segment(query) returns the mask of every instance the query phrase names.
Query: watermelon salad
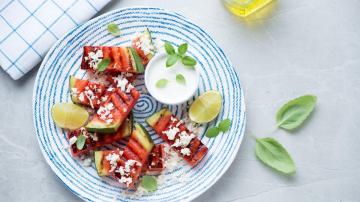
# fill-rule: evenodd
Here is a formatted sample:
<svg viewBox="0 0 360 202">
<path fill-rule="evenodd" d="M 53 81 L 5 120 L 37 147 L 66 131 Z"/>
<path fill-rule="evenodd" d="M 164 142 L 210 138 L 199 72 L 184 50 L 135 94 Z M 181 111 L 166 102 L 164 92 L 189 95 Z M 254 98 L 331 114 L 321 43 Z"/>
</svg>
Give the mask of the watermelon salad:
<svg viewBox="0 0 360 202">
<path fill-rule="evenodd" d="M 132 110 L 139 99 L 141 95 L 134 85 L 138 75 L 144 73 L 146 66 L 156 53 L 159 46 L 155 45 L 150 30 L 146 30 L 136 34 L 129 46 L 84 46 L 80 69 L 87 72 L 88 78 L 81 79 L 70 75 L 69 82 L 71 102 L 85 109 L 89 115 L 88 119 L 80 128 L 68 130 L 66 137 L 69 143 L 69 149 L 73 157 L 92 156 L 99 177 L 110 177 L 131 190 L 137 189 L 142 175 L 161 175 L 166 168 L 167 153 L 165 147 L 169 147 L 179 155 L 189 166 L 194 167 L 204 158 L 208 149 L 194 133 L 186 127 L 185 123 L 174 115 L 166 108 L 155 113 L 146 119 L 146 123 L 160 136 L 164 143 L 154 144 L 150 135 L 143 125 L 134 122 Z M 120 141 L 127 145 L 123 148 L 113 146 Z"/>
</svg>

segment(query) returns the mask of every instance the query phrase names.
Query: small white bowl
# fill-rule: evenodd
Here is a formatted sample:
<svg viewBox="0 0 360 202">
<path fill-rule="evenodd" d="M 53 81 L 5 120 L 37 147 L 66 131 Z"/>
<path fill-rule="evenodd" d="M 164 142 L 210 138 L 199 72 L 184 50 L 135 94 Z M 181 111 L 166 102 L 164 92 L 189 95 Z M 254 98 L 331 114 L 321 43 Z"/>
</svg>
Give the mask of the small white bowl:
<svg viewBox="0 0 360 202">
<path fill-rule="evenodd" d="M 160 52 L 155 55 L 150 61 L 147 65 L 144 75 L 145 85 L 149 93 L 158 101 L 165 104 L 171 105 L 175 105 L 183 103 L 190 99 L 194 95 L 198 88 L 199 84 L 200 77 L 200 73 L 197 67 L 195 65 L 195 70 L 185 68 L 179 59 L 175 65 L 168 68 L 165 66 L 166 62 L 167 54 L 164 52 Z M 154 85 L 160 78 L 164 78 L 160 75 L 162 75 L 170 82 L 163 88 L 158 88 Z M 178 73 L 185 75 L 186 85 L 184 85 L 177 83 L 175 78 Z M 150 71 L 156 71 L 160 73 L 158 74 Z M 162 73 L 159 71 L 163 71 Z"/>
</svg>

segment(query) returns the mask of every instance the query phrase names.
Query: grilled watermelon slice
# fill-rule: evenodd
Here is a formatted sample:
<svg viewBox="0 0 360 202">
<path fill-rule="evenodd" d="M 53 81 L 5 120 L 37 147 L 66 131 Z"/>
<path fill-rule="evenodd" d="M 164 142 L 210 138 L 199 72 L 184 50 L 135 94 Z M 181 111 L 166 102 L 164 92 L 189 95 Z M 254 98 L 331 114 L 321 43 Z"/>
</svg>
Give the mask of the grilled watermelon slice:
<svg viewBox="0 0 360 202">
<path fill-rule="evenodd" d="M 110 63 L 104 71 L 107 73 L 119 73 L 123 72 L 134 73 L 143 73 L 143 66 L 137 66 L 138 62 L 134 59 L 139 57 L 135 51 L 135 54 L 127 47 L 103 46 L 84 46 L 81 67 L 81 69 L 97 71 L 97 66 L 100 61 L 105 58 L 110 59 Z"/>
<path fill-rule="evenodd" d="M 165 108 L 149 117 L 146 121 L 164 141 L 168 143 L 180 156 L 182 156 L 185 161 L 192 166 L 197 165 L 206 154 L 209 149 L 201 142 L 199 138 L 195 136 L 185 127 L 184 123 L 177 118 L 166 108 Z M 167 134 L 173 133 L 171 138 Z"/>
<path fill-rule="evenodd" d="M 166 156 L 164 146 L 164 144 L 157 144 L 156 146 L 155 144 L 149 156 L 146 171 L 146 173 L 150 175 L 157 175 L 161 173 L 165 168 L 165 160 Z"/>
<path fill-rule="evenodd" d="M 98 108 L 101 102 L 101 98 L 102 96 L 105 92 L 105 86 L 102 84 L 91 82 L 87 80 L 83 80 L 75 78 L 74 76 L 70 76 L 69 81 L 69 88 L 71 92 L 71 98 L 73 102 L 73 103 L 80 104 L 94 108 Z"/>
<path fill-rule="evenodd" d="M 86 131 L 88 137 L 84 146 L 83 149 L 79 150 L 77 149 L 76 144 L 71 145 L 70 148 L 71 152 L 73 156 L 78 156 L 82 154 L 85 154 L 98 148 L 107 145 L 111 144 L 127 137 L 131 135 L 133 127 L 133 117 L 131 113 L 129 116 L 121 126 L 115 134 L 96 134 Z M 83 133 L 84 129 L 78 130 L 68 132 L 67 137 L 70 140 L 73 136 L 77 137 Z"/>
<path fill-rule="evenodd" d="M 141 94 L 134 88 L 131 89 L 129 93 L 123 92 L 120 88 L 116 88 L 110 87 L 112 89 L 106 97 L 108 99 L 103 103 L 101 105 L 96 114 L 89 123 L 85 126 L 87 130 L 91 132 L 104 133 L 113 133 L 117 131 L 119 127 L 131 111 L 135 105 Z"/>
<path fill-rule="evenodd" d="M 155 51 L 155 46 L 154 46 L 150 30 L 147 28 L 141 33 L 136 36 L 132 39 L 132 47 L 137 53 L 140 57 L 142 61 L 143 65 L 146 65 L 149 61 L 154 55 L 156 50 Z"/>
</svg>

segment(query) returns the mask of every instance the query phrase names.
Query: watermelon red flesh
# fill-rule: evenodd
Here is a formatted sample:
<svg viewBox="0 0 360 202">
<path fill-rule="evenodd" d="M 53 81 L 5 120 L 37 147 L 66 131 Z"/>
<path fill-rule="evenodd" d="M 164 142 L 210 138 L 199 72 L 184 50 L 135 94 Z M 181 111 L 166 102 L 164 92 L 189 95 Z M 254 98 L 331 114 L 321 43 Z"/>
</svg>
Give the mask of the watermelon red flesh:
<svg viewBox="0 0 360 202">
<path fill-rule="evenodd" d="M 148 162 L 146 170 L 146 173 L 149 174 L 153 175 L 160 174 L 165 168 L 165 158 L 166 158 L 165 154 L 164 145 L 162 144 L 157 144 L 159 145 L 154 145 L 154 147 L 150 155 L 149 154 Z"/>
<path fill-rule="evenodd" d="M 144 165 L 146 164 L 148 157 L 149 154 L 146 151 L 134 138 L 130 138 L 129 142 L 128 142 L 127 146 L 133 153 L 137 155 L 140 160 L 140 162 Z"/>
<path fill-rule="evenodd" d="M 136 73 L 136 67 L 132 67 L 132 65 L 130 59 L 130 55 L 126 52 L 126 48 L 124 47 L 119 47 L 99 46 L 84 46 L 83 58 L 82 59 L 81 69 L 92 69 L 89 64 L 85 59 L 89 54 L 91 52 L 95 52 L 98 50 L 102 50 L 103 54 L 103 58 L 107 58 L 111 60 L 111 62 L 105 71 L 110 73 L 131 72 Z"/>
<path fill-rule="evenodd" d="M 195 166 L 206 154 L 208 150 L 208 148 L 197 138 L 199 137 L 194 137 L 190 143 L 187 147 L 188 148 L 189 148 L 191 152 L 189 156 L 185 156 L 181 154 L 181 147 L 172 147 L 174 150 L 178 152 L 180 156 L 183 156 L 184 160 L 190 164 L 191 166 Z M 176 117 L 172 115 L 167 115 L 169 116 L 164 116 L 160 117 L 156 124 L 155 124 L 153 128 L 158 135 L 166 142 L 171 145 L 176 141 L 168 140 L 167 135 L 163 132 L 165 131 L 172 127 L 176 126 L 180 120 L 176 118 Z M 180 131 L 177 135 L 176 133 L 175 139 L 177 139 L 182 131 L 186 131 L 188 134 L 191 133 L 185 126 L 182 122 L 178 127 Z M 175 122 L 170 121 L 171 117 L 177 121 L 173 121 Z"/>
<path fill-rule="evenodd" d="M 115 107 L 111 112 L 113 119 L 113 123 L 118 123 L 122 124 L 131 111 L 135 105 L 140 96 L 140 93 L 134 88 L 129 92 L 131 93 L 126 94 L 124 93 L 119 89 L 117 89 L 113 92 L 109 94 L 107 94 L 108 100 L 107 100 L 103 103 L 104 105 L 110 102 L 112 102 L 113 103 Z M 104 120 L 100 119 L 100 117 L 97 113 L 93 118 L 93 119 L 98 121 L 99 122 L 104 122 L 104 124 L 106 124 Z M 122 92 L 123 94 L 125 94 L 127 103 L 125 103 L 121 96 L 120 96 L 118 92 Z"/>
<path fill-rule="evenodd" d="M 89 80 L 84 80 L 73 78 L 75 81 L 74 85 L 73 87 L 77 89 L 77 94 L 75 95 L 77 98 L 77 102 L 80 104 L 91 107 L 92 106 L 95 108 L 98 108 L 100 104 L 100 100 L 102 96 L 105 92 L 105 87 L 104 85 L 92 82 L 87 81 Z M 94 94 L 94 99 L 91 100 L 92 105 L 90 103 L 89 97 L 85 96 L 85 88 L 88 87 Z M 84 99 L 82 100 L 79 99 L 79 97 L 82 92 L 84 95 Z"/>
<path fill-rule="evenodd" d="M 125 138 L 127 130 L 127 124 L 125 121 L 119 128 L 117 133 L 113 134 L 99 134 L 97 135 L 98 139 L 98 141 L 94 141 L 91 137 L 87 138 L 85 145 L 82 150 L 78 150 L 76 146 L 76 144 L 71 145 L 70 149 L 73 156 L 78 156 L 82 154 L 85 154 L 98 148 L 107 145 L 111 144 Z M 80 135 L 80 130 L 74 130 L 76 131 L 72 131 L 68 132 L 67 137 L 69 139 L 74 136 L 76 136 L 76 137 Z"/>
</svg>

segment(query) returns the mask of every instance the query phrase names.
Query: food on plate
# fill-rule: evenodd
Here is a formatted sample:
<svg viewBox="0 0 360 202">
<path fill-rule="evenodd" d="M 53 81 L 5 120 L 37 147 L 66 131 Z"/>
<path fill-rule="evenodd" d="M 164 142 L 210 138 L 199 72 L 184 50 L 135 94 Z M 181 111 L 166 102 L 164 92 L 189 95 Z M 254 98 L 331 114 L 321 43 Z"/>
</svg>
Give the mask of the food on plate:
<svg viewBox="0 0 360 202">
<path fill-rule="evenodd" d="M 189 109 L 189 116 L 191 120 L 197 123 L 206 123 L 211 121 L 217 117 L 220 111 L 222 104 L 222 100 L 221 96 L 219 92 L 214 90 L 211 90 L 204 93 L 197 98 L 191 105 Z"/>
<path fill-rule="evenodd" d="M 117 149 L 113 151 L 96 151 L 94 155 L 95 160 L 96 168 L 98 172 L 99 176 L 106 176 L 110 175 L 129 188 L 134 188 L 142 171 L 146 167 L 149 155 L 154 145 L 151 138 L 148 133 L 143 126 L 136 122 L 135 127 L 125 148 L 122 150 Z"/>
<path fill-rule="evenodd" d="M 75 104 L 71 103 L 58 103 L 54 105 L 53 105 L 51 110 L 51 114 L 54 121 L 59 127 L 72 130 L 75 129 L 79 128 L 85 124 L 88 120 L 89 116 L 89 113 L 83 108 Z"/>
<path fill-rule="evenodd" d="M 151 115 L 146 121 L 162 139 L 170 145 L 189 165 L 194 166 L 198 164 L 207 153 L 208 149 L 192 132 L 187 129 L 183 121 L 180 120 L 176 117 L 166 108 L 165 108 Z"/>
<path fill-rule="evenodd" d="M 160 175 L 166 167 L 166 154 L 164 144 L 155 145 L 147 130 L 139 123 L 134 123 L 132 111 L 140 97 L 140 93 L 135 87 L 135 81 L 140 73 L 144 73 L 144 68 L 153 57 L 159 47 L 154 44 L 149 28 L 141 33 L 137 33 L 131 42 L 131 46 L 127 47 L 103 46 L 84 46 L 81 67 L 87 73 L 87 77 L 81 79 L 70 75 L 69 82 L 70 96 L 73 103 L 63 103 L 55 104 L 52 108 L 52 116 L 56 124 L 63 128 L 69 129 L 66 136 L 70 146 L 69 149 L 72 155 L 81 159 L 84 155 L 94 155 L 95 166 L 99 176 L 110 176 L 129 189 L 136 189 L 141 176 L 144 176 L 141 183 L 147 191 L 155 191 L 157 186 L 155 175 Z M 190 130 L 186 128 L 184 123 L 173 115 L 168 109 L 164 108 L 150 117 L 146 121 L 164 141 L 170 145 L 189 165 L 194 166 L 199 163 L 209 149 Z M 190 86 L 193 80 L 198 82 L 197 72 L 192 68 L 180 68 L 172 67 L 172 70 L 176 70 L 173 75 L 178 81 L 181 87 Z M 217 111 L 214 107 L 221 107 L 221 96 L 220 103 L 212 96 L 197 99 L 211 99 L 204 105 L 199 104 L 193 112 L 199 120 L 201 110 Z M 113 144 L 120 141 L 126 141 L 126 147 L 121 148 Z M 181 55 L 185 54 L 187 46 L 182 45 Z M 181 97 L 185 89 L 176 91 Z M 168 92 L 175 99 L 180 99 L 172 94 Z M 160 72 L 152 72 L 152 74 L 160 74 Z M 113 149 L 109 149 L 108 145 L 112 145 Z M 174 151 L 172 155 L 177 155 Z"/>
<path fill-rule="evenodd" d="M 118 81 L 118 85 L 114 87 L 112 85 L 107 88 L 107 93 L 102 97 L 102 101 L 96 113 L 86 126 L 85 126 L 87 130 L 91 132 L 104 133 L 115 133 L 131 111 L 135 105 L 140 96 L 140 94 L 124 77 L 120 77 Z"/>
<path fill-rule="evenodd" d="M 80 104 L 91 107 L 92 108 L 98 108 L 101 102 L 102 95 L 105 93 L 105 87 L 103 84 L 91 82 L 87 80 L 83 80 L 75 78 L 74 76 L 70 76 L 69 82 L 69 86 L 71 93 L 71 99 L 73 103 Z"/>
<path fill-rule="evenodd" d="M 101 134 L 93 133 L 88 131 L 84 128 L 82 128 L 72 131 L 67 132 L 67 137 L 69 141 L 70 145 L 70 150 L 73 156 L 77 156 L 82 155 L 106 145 L 111 144 L 118 141 L 123 139 L 131 135 L 133 127 L 133 119 L 132 114 L 130 114 L 123 124 L 119 127 L 118 131 L 114 134 Z M 77 148 L 76 142 L 78 138 L 80 135 L 84 135 L 86 139 L 85 144 L 81 149 Z"/>
<path fill-rule="evenodd" d="M 149 156 L 147 165 L 146 169 L 146 173 L 152 175 L 157 175 L 161 173 L 165 168 L 165 160 L 166 156 L 165 151 L 164 144 L 157 144 L 156 146 L 155 144 Z"/>
</svg>

